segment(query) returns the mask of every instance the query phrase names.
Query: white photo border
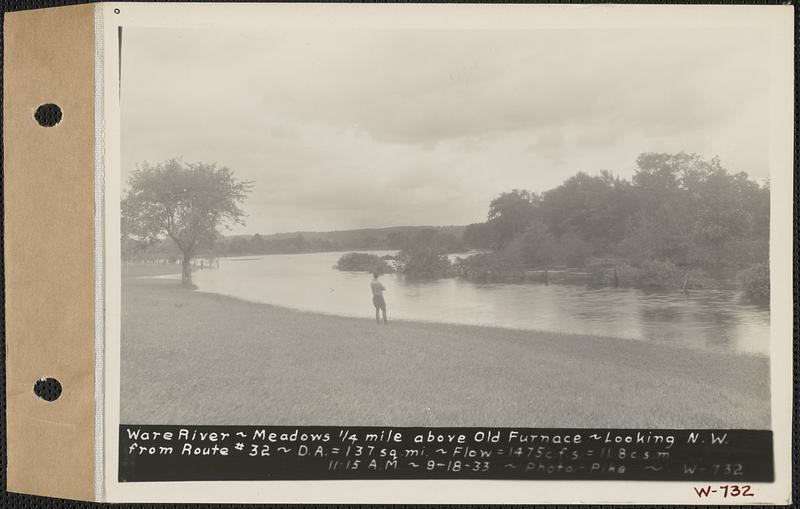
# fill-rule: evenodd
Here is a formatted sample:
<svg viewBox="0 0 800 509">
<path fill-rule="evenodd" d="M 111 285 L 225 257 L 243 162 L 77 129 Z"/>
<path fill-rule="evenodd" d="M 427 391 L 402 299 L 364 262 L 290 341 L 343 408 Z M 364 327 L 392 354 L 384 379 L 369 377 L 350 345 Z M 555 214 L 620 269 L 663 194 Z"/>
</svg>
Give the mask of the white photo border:
<svg viewBox="0 0 800 509">
<path fill-rule="evenodd" d="M 96 171 L 104 186 L 102 231 L 104 235 L 104 348 L 98 354 L 98 378 L 103 387 L 98 443 L 102 443 L 102 482 L 97 491 L 106 502 L 296 503 L 565 504 L 570 503 L 609 504 L 789 504 L 791 495 L 791 440 L 793 353 L 793 266 L 794 42 L 793 5 L 670 5 L 412 4 L 296 4 L 100 3 L 95 7 L 102 39 L 96 42 L 102 55 L 102 94 L 98 100 L 98 111 L 102 113 L 101 160 Z M 771 202 L 770 247 L 771 285 L 771 399 L 775 478 L 774 483 L 752 483 L 755 496 L 749 499 L 698 498 L 688 482 L 610 481 L 415 480 L 149 482 L 125 483 L 117 482 L 120 409 L 120 325 L 121 273 L 119 223 L 121 144 L 118 35 L 119 26 L 181 28 L 197 27 L 366 28 L 482 28 L 533 29 L 556 28 L 755 28 L 770 31 L 771 104 L 769 141 Z"/>
</svg>

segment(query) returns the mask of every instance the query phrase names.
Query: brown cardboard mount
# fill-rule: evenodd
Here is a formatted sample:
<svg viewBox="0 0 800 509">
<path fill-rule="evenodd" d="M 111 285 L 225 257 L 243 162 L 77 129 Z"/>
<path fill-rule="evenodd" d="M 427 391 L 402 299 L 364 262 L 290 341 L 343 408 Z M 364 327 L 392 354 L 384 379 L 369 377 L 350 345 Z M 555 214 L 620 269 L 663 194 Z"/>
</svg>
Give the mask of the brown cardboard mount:
<svg viewBox="0 0 800 509">
<path fill-rule="evenodd" d="M 102 389 L 96 387 L 103 352 L 96 352 L 96 151 L 102 138 L 96 135 L 96 4 L 6 13 L 4 18 L 4 263 L 5 264 L 7 490 L 50 497 L 95 501 L 112 497 L 114 501 L 499 503 L 681 502 L 716 505 L 722 499 L 695 499 L 688 483 L 661 483 L 658 488 L 635 480 L 636 487 L 591 481 L 572 485 L 570 482 L 551 482 L 546 489 L 522 482 L 442 481 L 436 479 L 358 483 L 358 490 L 348 481 L 261 484 L 238 483 L 233 487 L 212 483 L 158 483 L 158 490 L 144 483 L 126 483 L 122 489 L 112 475 L 103 479 L 96 401 L 102 401 Z M 771 49 L 765 57 L 771 74 L 769 134 L 773 210 L 770 241 L 772 277 L 771 339 L 772 430 L 775 436 L 776 483 L 762 483 L 752 491 L 765 490 L 758 503 L 791 503 L 791 238 L 783 233 L 792 229 L 792 6 L 660 6 L 644 14 L 644 6 L 535 6 L 547 9 L 528 13 L 531 28 L 568 30 L 575 26 L 594 27 L 587 16 L 598 20 L 597 29 L 683 27 L 682 20 L 692 20 L 686 27 L 708 29 L 741 28 L 770 33 Z M 474 30 L 486 11 L 475 6 L 458 7 L 457 17 L 447 10 L 456 7 L 424 5 L 398 16 L 398 6 L 382 8 L 378 17 L 376 5 L 348 4 L 343 11 L 337 4 L 264 4 L 261 14 L 270 26 Z M 188 27 L 213 25 L 208 20 L 220 15 L 219 5 L 179 2 L 126 4 L 137 11 L 139 27 L 146 15 L 161 16 L 168 10 L 176 27 L 180 19 Z M 50 403 L 33 393 L 36 381 L 47 376 L 58 379 L 64 388 L 60 398 Z M 63 111 L 61 122 L 52 127 L 43 127 L 34 119 L 38 106 L 54 102 Z M 483 28 L 528 26 L 510 22 L 519 10 L 506 4 L 485 19 L 493 20 Z M 240 4 L 237 20 L 257 11 Z M 183 16 L 197 10 L 191 26 Z M 573 13 L 580 19 L 575 24 L 564 24 Z"/>
<path fill-rule="evenodd" d="M 4 27 L 4 175 L 6 368 L 8 491 L 64 498 L 91 500 L 95 498 L 95 473 L 94 228 L 94 5 L 85 5 L 6 13 Z M 64 388 L 61 397 L 52 403 L 39 398 L 32 392 L 36 380 L 43 377 L 57 378 Z M 55 102 L 64 111 L 62 121 L 53 127 L 41 127 L 33 115 L 38 105 Z"/>
</svg>

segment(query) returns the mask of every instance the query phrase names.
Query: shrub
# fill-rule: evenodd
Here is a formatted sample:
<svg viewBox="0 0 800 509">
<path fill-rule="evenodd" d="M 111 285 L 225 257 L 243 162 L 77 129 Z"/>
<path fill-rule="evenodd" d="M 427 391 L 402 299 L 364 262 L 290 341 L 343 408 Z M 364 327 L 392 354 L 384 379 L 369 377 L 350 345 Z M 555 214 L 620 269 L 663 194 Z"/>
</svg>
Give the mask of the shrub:
<svg viewBox="0 0 800 509">
<path fill-rule="evenodd" d="M 376 272 L 383 274 L 394 272 L 393 268 L 383 259 L 379 256 L 368 253 L 351 252 L 341 256 L 334 268 L 343 271 Z"/>
<path fill-rule="evenodd" d="M 753 302 L 764 303 L 769 303 L 770 293 L 770 274 L 769 265 L 764 263 L 758 263 L 752 265 L 747 269 L 740 272 L 737 277 L 745 296 Z"/>
<path fill-rule="evenodd" d="M 596 286 L 618 286 L 624 288 L 668 289 L 683 289 L 692 290 L 719 288 L 719 282 L 711 277 L 703 270 L 699 268 L 687 269 L 676 265 L 670 261 L 646 261 L 639 267 L 633 266 L 625 262 L 609 259 L 592 259 L 587 265 L 588 279 L 590 284 Z"/>
<path fill-rule="evenodd" d="M 591 254 L 591 245 L 577 235 L 570 233 L 566 233 L 558 241 L 555 248 L 555 259 L 568 267 L 578 267 L 584 265 Z"/>
<path fill-rule="evenodd" d="M 642 270 L 627 263 L 622 263 L 614 267 L 617 271 L 617 276 L 618 286 L 622 287 L 631 288 L 636 287 L 640 282 Z"/>
<path fill-rule="evenodd" d="M 550 265 L 555 258 L 556 242 L 543 223 L 534 222 L 520 235 L 512 239 L 504 248 L 501 256 L 516 265 L 527 268 L 537 267 L 544 267 Z"/>
<path fill-rule="evenodd" d="M 473 255 L 463 259 L 459 258 L 456 264 L 456 270 L 459 275 L 471 280 L 482 282 L 521 282 L 525 280 L 526 276 L 525 270 L 521 267 L 504 252 L 493 252 Z"/>
<path fill-rule="evenodd" d="M 668 260 L 648 260 L 642 263 L 635 285 L 640 288 L 662 289 L 675 288 L 681 288 L 684 274 L 674 263 Z"/>
<path fill-rule="evenodd" d="M 711 277 L 701 268 L 693 268 L 686 273 L 687 283 L 686 290 L 712 289 L 716 289 L 720 287 L 720 281 Z"/>
<path fill-rule="evenodd" d="M 415 246 L 411 248 L 403 250 L 399 253 L 395 262 L 397 271 L 412 278 L 434 278 L 447 277 L 455 275 L 452 265 L 447 255 L 441 254 L 434 248 L 425 246 Z"/>
<path fill-rule="evenodd" d="M 588 281 L 591 286 L 617 286 L 625 288 L 632 288 L 638 286 L 642 277 L 642 270 L 627 263 L 609 259 L 592 259 L 587 264 L 586 268 L 588 275 Z M 615 271 L 616 273 L 616 282 L 615 279 Z"/>
</svg>

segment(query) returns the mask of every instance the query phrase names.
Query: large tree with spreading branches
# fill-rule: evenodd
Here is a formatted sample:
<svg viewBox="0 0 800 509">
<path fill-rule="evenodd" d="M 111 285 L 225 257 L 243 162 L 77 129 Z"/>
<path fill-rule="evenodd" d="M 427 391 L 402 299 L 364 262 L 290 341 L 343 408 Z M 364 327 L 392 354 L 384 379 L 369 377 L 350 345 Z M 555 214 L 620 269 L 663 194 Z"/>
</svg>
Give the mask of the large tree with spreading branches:
<svg viewBox="0 0 800 509">
<path fill-rule="evenodd" d="M 191 286 L 191 261 L 199 248 L 210 246 L 219 234 L 218 228 L 229 228 L 235 224 L 244 224 L 245 215 L 240 206 L 252 188 L 252 182 L 237 179 L 229 168 L 206 163 L 187 163 L 177 159 L 173 159 L 154 165 L 142 164 L 129 176 L 128 189 L 121 202 L 121 230 L 123 242 L 135 242 L 144 247 L 169 237 L 182 253 L 182 284 Z"/>
</svg>

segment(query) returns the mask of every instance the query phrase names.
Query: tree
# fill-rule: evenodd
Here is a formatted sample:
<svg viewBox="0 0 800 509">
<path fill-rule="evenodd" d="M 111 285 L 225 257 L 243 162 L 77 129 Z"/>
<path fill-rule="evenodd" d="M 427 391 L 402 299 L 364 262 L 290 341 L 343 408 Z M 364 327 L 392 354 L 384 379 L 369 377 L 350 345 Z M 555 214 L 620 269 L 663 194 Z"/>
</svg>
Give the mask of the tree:
<svg viewBox="0 0 800 509">
<path fill-rule="evenodd" d="M 191 285 L 191 274 L 190 263 L 198 248 L 211 246 L 218 233 L 218 227 L 228 227 L 232 224 L 244 224 L 245 213 L 239 207 L 253 186 L 250 182 L 237 179 L 229 168 L 206 163 L 186 163 L 177 159 L 172 159 L 153 166 L 146 163 L 136 169 L 128 179 L 129 188 L 121 203 L 123 237 L 133 239 L 145 244 L 152 244 L 164 238 L 171 238 L 182 253 L 182 283 L 187 286 Z"/>
<path fill-rule="evenodd" d="M 380 257 L 370 253 L 350 252 L 341 256 L 334 268 L 341 271 L 347 271 L 366 272 L 384 274 L 395 272 L 387 261 Z"/>
<path fill-rule="evenodd" d="M 506 254 L 520 266 L 526 268 L 538 267 L 546 268 L 556 261 L 556 241 L 543 223 L 536 221 L 529 225 L 527 229 L 520 235 L 516 237 L 507 245 L 505 250 Z"/>
<path fill-rule="evenodd" d="M 408 236 L 404 233 L 396 232 L 389 232 L 386 238 L 386 247 L 389 249 L 401 249 L 407 244 L 409 240 Z"/>
<path fill-rule="evenodd" d="M 485 222 L 481 223 L 474 223 L 467 226 L 464 231 L 462 237 L 463 242 L 467 248 L 488 249 L 494 247 L 492 236 L 491 225 L 488 223 Z"/>
<path fill-rule="evenodd" d="M 537 209 L 540 203 L 540 197 L 535 193 L 525 190 L 515 189 L 510 192 L 502 194 L 490 202 L 488 220 L 494 233 L 494 243 L 496 248 L 502 248 L 514 237 L 521 234 L 534 218 Z"/>
<path fill-rule="evenodd" d="M 251 239 L 250 242 L 252 249 L 255 254 L 264 254 L 266 247 L 266 243 L 264 238 L 260 234 L 256 233 Z"/>
<path fill-rule="evenodd" d="M 529 191 L 515 190 L 502 194 L 491 201 L 487 222 L 468 225 L 463 232 L 464 243 L 471 247 L 494 247 L 494 254 L 473 257 L 459 265 L 462 273 L 484 279 L 519 279 L 526 269 L 558 264 L 568 266 L 622 264 L 641 272 L 633 280 L 640 286 L 682 285 L 688 272 L 694 274 L 691 285 L 706 274 L 724 280 L 744 267 L 768 265 L 770 196 L 769 183 L 754 182 L 745 172 L 729 173 L 717 157 L 707 160 L 696 154 L 679 153 L 675 154 L 646 152 L 639 155 L 633 176 L 629 181 L 602 169 L 597 176 L 579 172 L 556 187 L 538 195 Z M 757 268 L 747 276 L 748 281 L 763 282 L 763 269 Z"/>
<path fill-rule="evenodd" d="M 600 250 L 607 250 L 621 241 L 625 237 L 627 220 L 634 213 L 636 205 L 630 184 L 626 181 L 606 171 L 601 171 L 599 176 L 593 176 L 580 172 L 566 180 L 563 184 L 544 193 L 540 209 L 540 216 L 552 234 L 558 238 L 568 235 L 588 242 Z"/>
<path fill-rule="evenodd" d="M 639 156 L 633 180 L 640 207 L 638 224 L 624 244 L 638 248 L 645 258 L 658 259 L 669 259 L 680 265 L 700 266 L 721 277 L 725 270 L 767 259 L 769 231 L 769 189 L 749 179 L 746 173 L 731 174 L 722 165 L 718 157 L 706 160 L 696 154 L 668 154 L 644 153 Z"/>
<path fill-rule="evenodd" d="M 433 278 L 446 277 L 450 275 L 452 266 L 448 256 L 439 252 L 436 248 L 430 245 L 420 244 L 416 244 L 403 249 L 398 255 L 396 261 L 397 271 L 413 278 Z"/>
</svg>

